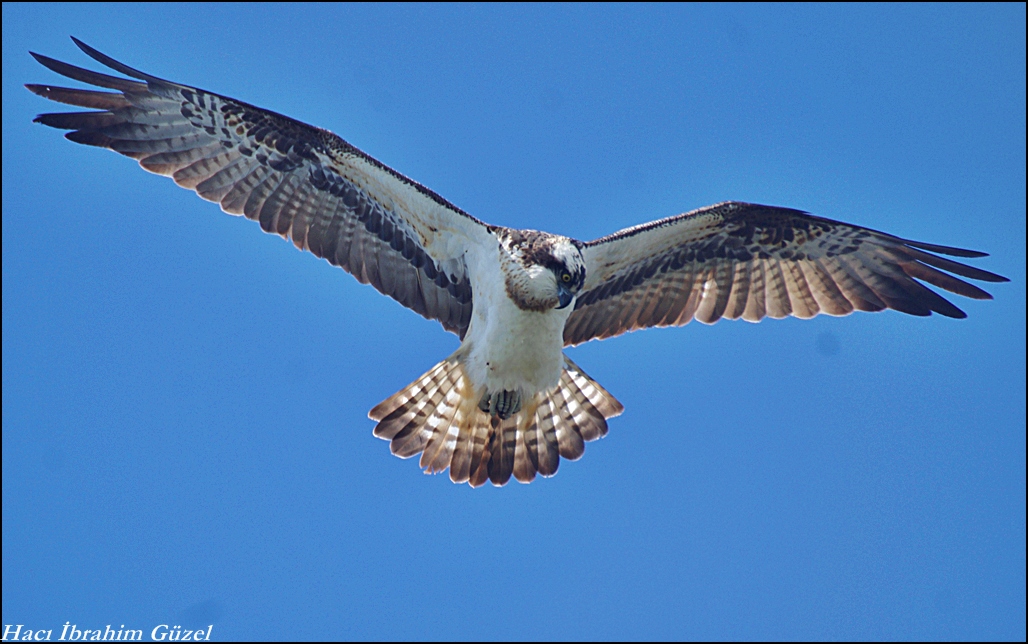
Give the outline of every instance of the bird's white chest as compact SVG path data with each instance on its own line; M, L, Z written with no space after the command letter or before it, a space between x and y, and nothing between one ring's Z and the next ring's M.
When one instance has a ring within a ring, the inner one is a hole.
M574 306L540 312L521 310L509 297L497 247L492 246L466 258L474 296L472 319L462 345L467 373L476 387L485 386L488 391L521 390L527 396L557 385L563 366L563 329Z

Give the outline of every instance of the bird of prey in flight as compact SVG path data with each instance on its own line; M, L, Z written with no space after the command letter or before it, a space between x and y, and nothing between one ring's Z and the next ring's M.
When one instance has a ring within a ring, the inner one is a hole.
M944 257L979 258L985 253L913 241L783 207L727 202L626 229L586 243L557 234L487 225L429 189L386 166L330 132L244 102L142 73L74 40L89 57L129 78L94 72L33 53L36 60L53 72L112 92L33 84L26 88L50 100L91 110L37 115L35 122L66 130L70 141L110 149L137 160L145 170L166 176L230 213L258 221L263 231L275 233L347 272L460 337L461 347L408 386L370 410L375 435L391 442L391 452L405 459L421 453L420 466L430 473L445 471L455 483L505 485L513 475L520 483L555 474L561 458L576 460L587 442L607 434L607 419L622 413L623 405L562 353L563 348L644 328L742 318L748 321L892 309L917 316L965 317L965 313L923 283L972 299L992 299L988 293L960 278L1002 283L1006 278Z

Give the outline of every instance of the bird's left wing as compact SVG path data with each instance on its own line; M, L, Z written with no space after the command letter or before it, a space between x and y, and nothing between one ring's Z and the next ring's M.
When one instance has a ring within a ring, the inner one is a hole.
M694 318L708 324L723 318L757 321L766 316L810 318L821 312L843 316L855 310L877 311L889 308L921 317L936 312L949 317L964 318L964 312L916 280L974 299L992 299L988 293L952 275L990 282L1009 281L1001 276L932 254L936 253L967 258L983 257L984 253L911 241L873 230L826 219L792 209L734 202L726 202L674 217L627 229L585 244L586 279L564 331L564 345L574 345L646 327L684 325Z
M257 220L265 231L275 233L339 267L429 319L462 336L470 320L473 296L463 256L470 244L490 242L486 226L426 188L378 162L330 132L231 98L148 75L118 62L75 39L76 44L93 59L138 81L101 74L33 53L36 60L58 74L115 92L74 89L34 84L26 87L47 99L99 111L41 114L34 120L49 126L70 130L66 137L78 143L108 148L138 160L143 169L173 178L178 185L196 191L202 198L219 203L224 211Z

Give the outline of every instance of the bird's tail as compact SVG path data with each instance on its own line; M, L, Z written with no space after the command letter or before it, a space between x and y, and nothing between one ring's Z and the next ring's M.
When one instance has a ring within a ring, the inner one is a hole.
M498 487L507 483L512 475L522 483L532 482L537 473L549 477L556 473L561 457L575 461L584 453L584 443L604 436L608 431L606 419L621 414L624 406L566 357L559 383L550 390L526 396L518 410L505 417L498 412L490 413L482 401L486 393L484 387L476 388L467 376L458 352L438 364L418 379L371 410L368 417L379 422L374 431L375 436L391 441L391 451L403 459L421 453L420 465L428 474L450 469L450 479L456 483L468 482L475 488L489 480Z

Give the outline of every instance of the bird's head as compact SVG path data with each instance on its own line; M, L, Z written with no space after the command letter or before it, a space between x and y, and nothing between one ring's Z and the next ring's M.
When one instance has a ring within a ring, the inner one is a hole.
M585 280L585 263L579 242L566 237L536 231L506 229L500 237L502 246L510 260L504 263L508 296L522 309L540 311L568 308L581 289Z

